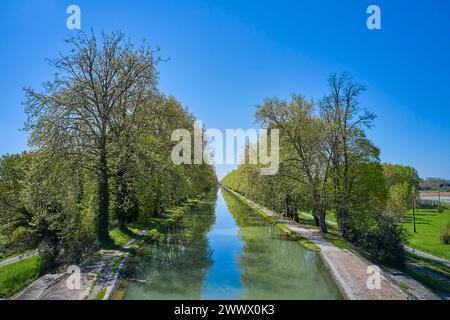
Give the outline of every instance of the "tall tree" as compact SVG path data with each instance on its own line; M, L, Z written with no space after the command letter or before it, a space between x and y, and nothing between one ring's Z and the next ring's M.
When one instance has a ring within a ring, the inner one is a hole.
M314 115L314 106L313 102L306 101L302 96L294 95L289 103L278 99L266 99L262 105L258 106L258 110L256 114L256 118L258 122L271 128L275 128L280 129L280 141L282 152L281 157L283 164L284 172L289 171L290 173L286 175L300 183L307 185L310 193L313 212L314 217L322 232L327 232L326 218L327 202L327 183L329 174L330 158L323 146L322 142L324 129L323 122Z
M157 73L154 65L158 60L148 48L142 47L136 48L131 42L126 40L121 32L109 35L103 34L99 42L93 34L89 35L81 33L66 40L72 48L68 54L62 54L49 62L57 70L53 80L45 83L43 92L38 92L30 88L26 89L27 99L25 103L28 119L26 127L31 133L30 144L53 153L82 155L87 160L82 163L97 175L97 236L100 241L109 241L110 172L109 168L110 146L114 138L113 129L120 126L125 114L135 114L136 110L145 106L144 102L153 96L157 90Z
M328 81L330 92L324 99L320 101L320 106L322 117L327 124L327 147L331 156L332 181L333 185L335 207L338 221L342 235L346 238L348 231L349 209L349 203L352 186L351 177L354 166L362 162L378 161L379 150L366 138L365 129L372 127L375 116L360 106L359 101L359 97L365 88L354 81L351 75L345 73L339 76L337 75L331 75Z

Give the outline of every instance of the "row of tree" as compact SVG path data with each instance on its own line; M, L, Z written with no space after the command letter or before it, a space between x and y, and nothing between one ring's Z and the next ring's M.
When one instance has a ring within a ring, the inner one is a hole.
M195 118L174 97L167 97L159 91L157 65L160 61L155 52L143 46L137 48L119 32L96 38L94 34L80 34L67 40L70 51L49 62L55 69L55 78L45 83L42 92L27 88L25 106L28 117L26 128L30 135L31 151L16 155L4 155L0 161L0 249L18 251L39 246L47 248L53 261L70 262L77 260L97 243L101 244L110 242L109 232L114 226L126 231L128 223L160 215L164 210L212 188L217 182L214 168L208 165L190 166L173 164L170 155L175 142L171 141L171 131L180 128L193 130Z
M260 176L259 165L250 165L245 161L235 170L223 179L222 184L244 194L256 201L283 214L287 217L298 220L300 211L311 212L321 232L328 233L326 221L327 213L334 213L341 235L346 239L359 245L374 255L374 258L394 264L401 264L403 260L403 251L402 244L406 238L400 225L401 219L413 202L419 181L416 171L409 167L382 165L379 158L380 150L366 137L366 130L372 127L375 116L360 105L359 98L365 88L354 81L349 74L331 76L328 81L329 93L323 98L317 101L309 100L300 95L293 95L289 101L276 98L265 99L263 103L257 106L256 119L261 126L269 129L280 129L280 169L277 175L269 176ZM248 151L254 152L255 147L249 146Z

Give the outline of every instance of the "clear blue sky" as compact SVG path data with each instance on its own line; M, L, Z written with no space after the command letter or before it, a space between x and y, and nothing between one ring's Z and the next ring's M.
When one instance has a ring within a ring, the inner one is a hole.
M26 133L17 131L23 126L25 117L21 104L24 98L22 90L24 86L38 87L53 75L44 58L54 57L65 48L62 40L71 32L66 27L67 5L78 4L82 12L82 29L88 31L92 26L96 32L120 29L136 42L146 38L150 44L161 47L163 56L172 58L160 67L161 76L160 87L164 92L174 95L210 128L254 128L253 114L256 106L265 96L289 97L291 92L301 93L309 97L321 97L326 91L326 78L333 72L349 71L369 89L362 99L363 104L377 115L376 127L368 134L381 149L383 161L411 165L417 168L422 177L436 176L450 178L450 21L450 0L419 1L381 0L250 1L228 0L123 1L1 0L0 5L0 135L0 154L18 152L26 148ZM382 31L371 31L366 28L366 8L371 4L378 4L382 11ZM218 174L223 175L226 169L221 167Z

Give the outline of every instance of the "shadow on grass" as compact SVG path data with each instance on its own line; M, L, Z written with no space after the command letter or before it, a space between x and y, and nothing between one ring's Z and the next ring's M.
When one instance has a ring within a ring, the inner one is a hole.
M436 212L430 212L426 213L418 212L415 216L416 224L426 225L430 225L433 223L432 222L430 218L433 218L440 214ZM404 223L411 223L413 222L413 218L411 214L404 218Z

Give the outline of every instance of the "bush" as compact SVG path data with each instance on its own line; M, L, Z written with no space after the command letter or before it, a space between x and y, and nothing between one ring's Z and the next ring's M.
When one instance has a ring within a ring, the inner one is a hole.
M371 226L366 226L366 228L361 228L357 230L351 230L350 240L357 246L364 250L372 260L391 266L400 268L404 267L405 258L406 256L403 244L407 242L407 233L398 221L396 217L389 215L379 214Z
M441 236L440 238L443 243L448 245L450 242L450 234L449 236L450 230L450 223L448 223L444 228L441 234Z
M445 211L446 207L447 206L442 205L438 205L436 209L438 213L443 213Z

